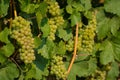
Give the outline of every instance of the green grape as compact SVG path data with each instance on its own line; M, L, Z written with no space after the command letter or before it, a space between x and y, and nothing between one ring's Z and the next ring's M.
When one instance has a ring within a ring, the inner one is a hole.
M19 52L20 52L20 56L21 60L22 60L26 63L32 63L33 60L35 60L34 49L34 37L33 39L30 27L30 22L26 20L20 16L16 17L12 22L12 24L11 37L15 39L20 47Z
M50 73L53 75L55 75L57 80L64 79L66 78L67 74L67 73L66 69L62 60L62 57L58 56L53 56L51 63L51 69Z
M66 45L66 50L71 51L75 50L74 49L74 40L70 39Z
M64 20L62 16L58 16L54 17L55 24L58 26L60 26L64 24Z
M57 27L56 25L50 25L50 33L48 37L49 40L55 40L55 35Z
M79 27L79 29L80 33L79 31L78 43L81 45L79 47L81 48L79 49L80 48L77 49L87 53L92 53L94 44L94 40L96 28L96 18L94 14L92 20L89 21L87 26L83 27L82 28L82 23L78 24L81 25ZM80 37L80 38L79 39L79 37ZM82 44L80 44L80 43L81 43Z
M54 16L60 15L60 8L57 2L51 2L53 1L49 2L48 10L51 15Z

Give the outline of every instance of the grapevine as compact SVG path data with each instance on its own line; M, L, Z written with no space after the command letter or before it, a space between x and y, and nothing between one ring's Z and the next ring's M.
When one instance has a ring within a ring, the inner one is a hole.
M120 1L118 0L1 0L0 3L0 80L119 80L120 78L120 21L120 13L119 9Z

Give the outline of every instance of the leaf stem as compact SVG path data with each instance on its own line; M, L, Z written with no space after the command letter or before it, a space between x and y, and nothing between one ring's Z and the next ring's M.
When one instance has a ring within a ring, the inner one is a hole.
M76 24L76 34L75 39L74 50L72 59L69 66L67 72L67 76L69 74L73 64L76 57L77 48L78 38L78 24Z

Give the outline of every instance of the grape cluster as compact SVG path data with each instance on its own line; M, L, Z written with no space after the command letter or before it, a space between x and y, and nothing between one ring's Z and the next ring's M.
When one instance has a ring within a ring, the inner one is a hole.
M53 1L49 2L48 10L49 12L52 16L56 16L60 15L60 8L57 2L51 2Z
M66 50L71 51L75 50L74 49L74 42L71 38L66 45Z
M33 60L35 60L34 49L34 37L33 39L30 26L30 22L26 20L20 16L16 17L15 18L12 22L12 24L11 37L15 39L20 47L19 52L20 52L20 56L21 60L22 60L26 63L32 63Z
M50 27L50 33L48 37L49 40L55 40L55 34L58 27L64 24L64 20L62 16L60 14L60 8L57 2L49 0L45 0L45 2L47 2L49 6L48 7L48 11L52 16L49 18L48 23Z
M64 24L64 20L62 16L56 16L53 18L55 22L55 25L59 27L60 26Z
M91 53L93 50L94 40L96 28L96 18L94 14L92 20L91 20L87 23L89 24L84 27L83 28L81 24L80 26L82 27L79 27L79 32L80 30L79 34L80 34L78 39L79 45L78 43L79 48L78 46L79 49L77 50L82 50L80 51Z
M51 63L51 72L49 72L53 75L56 75L56 79L58 80L62 79L63 80L66 78L67 74L67 73L66 69L62 60L62 57L60 56L53 56Z
M92 27L91 24L85 27L87 28L85 29L82 35L82 44L83 50L84 52L88 52L91 53L93 49L94 42L94 38L95 34L93 29L93 25Z
M106 73L107 75L106 71L96 70L94 74L92 74L92 76L88 79L86 80L106 80Z

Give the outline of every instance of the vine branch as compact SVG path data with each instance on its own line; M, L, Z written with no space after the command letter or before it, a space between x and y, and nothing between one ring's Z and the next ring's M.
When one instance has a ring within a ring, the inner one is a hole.
M23 72L22 68L21 68L15 60L11 57L10 60L11 60L16 64L19 69L19 70Z
M74 50L72 59L68 68L67 73L68 74L69 74L73 64L76 57L77 48L78 40L78 24L76 24L76 34L75 39Z

